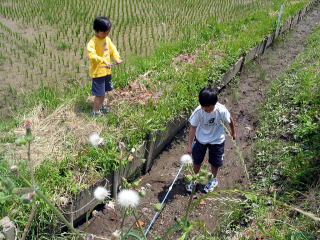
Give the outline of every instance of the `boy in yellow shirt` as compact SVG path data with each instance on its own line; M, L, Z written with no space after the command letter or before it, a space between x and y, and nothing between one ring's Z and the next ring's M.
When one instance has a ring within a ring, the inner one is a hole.
M93 23L93 28L95 32L95 36L88 42L87 46L87 50L90 64L89 71L90 76L92 79L92 94L94 97L92 116L101 115L103 111L108 111L107 105L103 105L105 97L106 92L113 90L111 71L111 57L113 58L116 64L120 64L122 61L118 52L115 46L112 42L108 35L111 30L111 24L110 20L106 17L97 17Z

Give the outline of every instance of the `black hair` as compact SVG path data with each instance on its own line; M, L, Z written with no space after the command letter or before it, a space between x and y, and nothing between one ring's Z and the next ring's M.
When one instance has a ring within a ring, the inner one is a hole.
M93 25L93 29L97 32L101 32L99 31L103 32L108 31L110 30L112 25L110 20L108 19L110 18L104 17L98 17L94 20Z
M213 88L209 87L206 87L202 89L199 94L199 102L201 106L205 107L210 106L214 106L218 101L218 97L217 93Z

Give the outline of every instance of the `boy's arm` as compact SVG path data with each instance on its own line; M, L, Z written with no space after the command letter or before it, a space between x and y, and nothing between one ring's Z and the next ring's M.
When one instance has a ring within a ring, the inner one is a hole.
M123 60L120 59L120 55L116 48L116 47L112 42L111 40L110 42L109 48L110 50L110 54L114 59L117 64L121 63Z
M190 125L188 138L188 142L187 153L191 154L192 152L192 145L195 138L196 128L198 127Z
M234 140L236 139L236 136L235 123L232 117L230 115L230 124L229 124L231 131L231 135Z
M87 48L88 56L90 60L98 63L102 63L105 62L105 59L102 57L98 55L97 55L95 47L95 43L93 41L89 41L88 45L87 43Z

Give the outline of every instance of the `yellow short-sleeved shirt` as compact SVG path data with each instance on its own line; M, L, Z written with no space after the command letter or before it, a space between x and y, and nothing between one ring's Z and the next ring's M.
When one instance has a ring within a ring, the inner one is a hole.
M108 37L101 39L95 36L88 42L87 47L87 51L90 63L89 70L90 77L94 78L106 76L111 74L111 68L107 68L105 64L104 65L104 61L111 63L111 57L115 60L119 59L121 57L120 56L115 46L112 42L110 38Z

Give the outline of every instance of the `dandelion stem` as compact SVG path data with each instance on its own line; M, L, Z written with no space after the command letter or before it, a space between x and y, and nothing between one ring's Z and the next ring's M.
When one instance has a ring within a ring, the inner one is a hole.
M31 174L32 184L35 185L34 169L32 160L31 159L31 142L29 139L28 144L28 148L27 152L28 160L29 165Z
M191 206L192 201L195 190L196 184L194 184L192 190L191 194L190 195L186 211L185 218L184 217L185 221L188 221L190 212Z
M121 225L120 227L121 231L122 231L122 230L126 216L127 214L126 215L126 211L124 208L123 213L123 215Z
M22 234L21 240L25 240L30 227L36 212L38 205L36 202L35 204L33 204L30 216L29 217L28 222L24 229L23 236Z
M140 223L137 217L135 209L133 209L133 214L135 218L137 225L138 223L139 229L140 231L143 237L143 238L147 240L146 235L145 237L144 232Z
M136 222L132 223L131 225L124 236L124 237L127 236L127 235L130 231L134 225L135 223ZM138 218L140 219L142 215Z
M63 215L59 210L57 207L56 208L52 202L39 190L34 187L35 189L35 194L44 200L49 206L57 215L64 224L68 227L71 232L76 233L78 232L74 229L74 228ZM19 177L26 183L31 187L33 186L23 175L19 174Z
M194 193L195 193L196 185L197 184L194 184L192 190L191 195L190 193L190 198L189 198L187 207L185 216L185 220L188 221L189 216L191 208L191 205ZM195 175L194 169L193 168L189 166L187 169L188 169L190 174Z
M54 206L51 202L41 191L37 190L36 189L36 194L44 200L49 206L57 215L64 223L69 229L71 232L76 233L78 232L74 229L74 228L67 220L57 208L57 207Z

